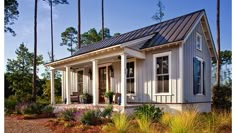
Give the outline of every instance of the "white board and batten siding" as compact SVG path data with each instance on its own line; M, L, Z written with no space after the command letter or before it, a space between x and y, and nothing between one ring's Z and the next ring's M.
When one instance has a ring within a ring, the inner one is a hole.
M138 60L137 63L137 72L139 76L138 77L138 82L140 82L137 89L139 94L142 98L143 103L144 102L165 103L178 103L180 100L181 99L178 93L179 87L178 89L179 71L179 47L177 46L175 47L174 47L163 49L155 50L146 52L146 59L144 60ZM154 82L153 61L153 57L155 54L159 54L164 53L167 52L171 52L171 61L170 59L171 64L170 68L171 70L171 74L169 78L170 82L170 86L169 88L171 92L171 94L169 95L155 95L154 92L155 88L154 87Z
M195 28L186 41L183 48L183 60L184 66L183 64L184 76L184 97L184 102L207 102L211 101L211 58L209 50L207 46L207 43L202 30L201 24L199 22ZM193 58L196 57L196 56L202 58L205 63L205 77L204 75L205 81L205 95L194 95L193 92ZM200 34L202 37L202 51L196 49L196 34Z

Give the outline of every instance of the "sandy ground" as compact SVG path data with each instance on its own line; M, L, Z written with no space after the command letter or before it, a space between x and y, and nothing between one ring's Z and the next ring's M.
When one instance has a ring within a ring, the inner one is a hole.
M4 131L5 129L5 133L51 133L53 132L49 129L43 126L44 123L50 119L43 119L27 120L18 120L15 118L9 117L5 117L4 126L5 126Z

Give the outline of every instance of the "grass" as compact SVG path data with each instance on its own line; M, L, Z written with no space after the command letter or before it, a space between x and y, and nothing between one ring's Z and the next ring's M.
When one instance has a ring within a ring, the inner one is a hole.
M170 132L173 133L185 133L194 132L195 127L195 123L196 119L198 113L195 111L187 111L183 112L180 112L174 115L169 114L165 113L161 119L161 122L166 125L169 129Z
M223 111L214 111L210 113L199 113L196 111L183 111L185 112L180 112L176 114L170 114L166 113L162 116L161 121L162 124L165 125L169 132L174 133L185 133L200 132L205 133L224 132L231 131L232 129L232 121L231 112Z
M152 126L152 121L146 117L145 116L141 116L141 118L136 119L139 127L139 132L142 133L154 133L155 131L155 130Z
M130 123L131 122L127 115L122 113L115 113L114 115L113 113L111 120L112 118L112 123L109 124L103 127L103 132L109 133L107 132L123 133L131 132L131 128L132 130Z

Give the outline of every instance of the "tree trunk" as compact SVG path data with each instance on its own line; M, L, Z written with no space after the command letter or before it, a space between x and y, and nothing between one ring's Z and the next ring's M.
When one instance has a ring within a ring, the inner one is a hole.
M36 72L37 66L36 68L37 60L37 8L38 0L35 0L34 16L34 55L33 70L33 84L32 95L32 99L35 103L36 101L36 79L37 77Z
M216 17L217 21L216 19L217 29L217 37L216 35L217 43L217 54L218 52L217 67L216 78L217 86L220 87L220 62L221 64L220 59L220 0L217 0L217 15Z
M80 44L81 37L80 39L81 29L81 21L80 17L81 19L80 8L80 0L78 0L78 49L82 48L81 47L81 42Z
M102 40L104 40L104 0L102 0Z
M50 17L51 21L51 62L55 61L54 60L54 55L53 42L53 23L52 10L52 4L53 4L52 0L50 2L50 15L51 19Z

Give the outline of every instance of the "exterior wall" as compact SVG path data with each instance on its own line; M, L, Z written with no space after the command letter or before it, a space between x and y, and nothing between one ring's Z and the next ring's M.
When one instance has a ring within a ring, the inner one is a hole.
M144 85L138 88L140 95L143 94L143 98L142 101L147 102L151 102L170 103L176 103L180 102L181 98L178 93L180 88L178 88L179 70L179 47L173 47L171 48L161 49L148 52L146 52L146 59L144 60L139 60L138 70L137 73L142 74L142 76L138 76L139 80L138 78L139 81L144 83ZM153 94L155 89L153 85L154 84L153 73L154 75L153 68L153 55L155 54L162 53L164 52L171 52L171 77L169 78L171 81L171 85L169 89L171 90L171 95L155 95Z
M199 23L188 38L183 46L184 46L183 50L183 54L184 60L183 58L184 63L183 68L184 66L184 83L184 102L207 102L211 101L211 58L209 50L207 46L207 43L203 34L201 24ZM205 61L205 71L207 71L207 73L204 73L205 77L205 94L207 95L194 95L193 92L193 57L194 57L197 56L201 58ZM197 32L202 35L202 51L197 50L196 47L196 32Z

